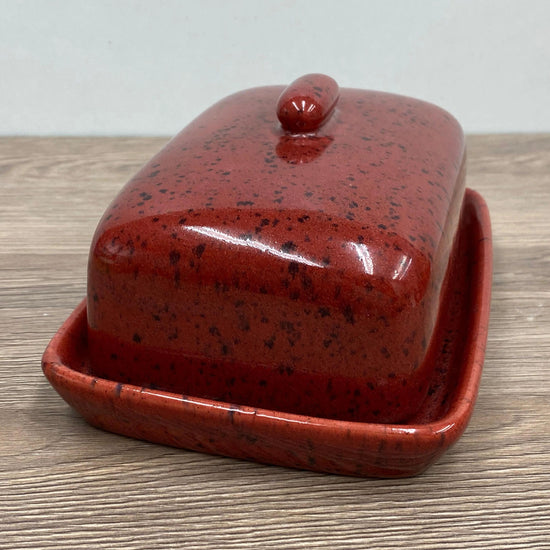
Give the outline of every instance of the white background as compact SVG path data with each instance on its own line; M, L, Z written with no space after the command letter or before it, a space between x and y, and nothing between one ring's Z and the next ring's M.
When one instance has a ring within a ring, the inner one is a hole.
M286 84L307 72L324 72L334 77L341 86L383 90L410 95L439 104L455 115L468 133L550 131L550 1L542 0L417 0L301 0L271 1L251 0L149 1L127 0L71 0L32 1L0 0L0 135L173 135L216 100L237 90L265 84Z

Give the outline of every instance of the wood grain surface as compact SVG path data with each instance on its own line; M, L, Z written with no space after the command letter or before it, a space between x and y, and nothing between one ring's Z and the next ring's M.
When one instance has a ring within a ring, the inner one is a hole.
M463 438L423 476L403 480L356 479L267 466L164 447L113 435L90 427L59 398L41 374L40 359L47 342L85 294L87 251L95 227L105 208L122 184L167 141L157 138L0 138L0 549L81 548L101 549L212 548L244 549L321 548L479 548L550 549L550 135L493 135L469 137L468 186L480 191L489 204L493 222L495 263L491 326L483 378L474 415Z

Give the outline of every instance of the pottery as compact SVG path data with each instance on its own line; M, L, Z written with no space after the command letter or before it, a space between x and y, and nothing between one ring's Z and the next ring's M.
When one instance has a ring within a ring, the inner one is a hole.
M153 441L278 464L357 475L413 475L431 463L465 429L479 384L489 307L491 254L489 218L482 198L464 187L465 146L461 127L448 113L428 103L386 93L339 88L334 80L323 75L306 75L285 88L275 85L239 92L215 104L180 133L127 183L104 214L92 242L88 273L88 297L53 340L44 356L44 372L62 396L96 426ZM422 428L454 414L440 438Z

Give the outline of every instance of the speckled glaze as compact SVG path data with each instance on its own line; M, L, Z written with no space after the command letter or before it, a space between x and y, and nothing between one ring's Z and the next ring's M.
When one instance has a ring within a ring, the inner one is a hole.
M238 93L219 102L183 130L122 189L101 220L92 244L88 277L88 333L92 366L97 376L122 383L303 415L364 422L402 422L412 417L425 399L434 371L434 328L441 313L440 294L458 224L464 189L464 139L458 123L445 111L421 101L385 93L339 88L332 78L309 74L287 87L262 87Z
M323 75L306 75L286 87L255 88L226 98L198 117L127 183L104 214L92 242L88 275L88 296L58 332L43 355L43 371L61 396L92 424L122 434L171 445L276 464L344 474L393 477L418 474L450 446L466 427L476 397L484 354L491 284L490 220L482 197L464 188L465 147L461 127L447 112L419 100L378 92L339 88L334 80Z
M308 416L220 401L123 383L114 379L99 378L91 362L86 317L86 300L81 303L50 342L43 356L43 372L61 396L93 425L121 434L177 447L317 471L360 476L401 477L418 474L439 458L462 434L471 415L478 391L484 356L489 312L492 269L491 236L488 210L482 198L475 192L466 190L459 227L441 297L445 305L434 330L434 369L426 398L417 412L407 423L389 424L336 420Z

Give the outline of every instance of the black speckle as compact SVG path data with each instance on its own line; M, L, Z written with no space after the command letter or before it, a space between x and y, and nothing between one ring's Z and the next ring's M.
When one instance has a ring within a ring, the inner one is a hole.
M286 374L290 376L294 374L294 367L293 367L289 365L280 365L278 368L278 373L282 375L286 373Z
M350 305L346 305L343 311L344 316L347 322L351 324L355 324L355 321L352 309Z
M199 259L200 259L206 247L205 244L200 244L193 248L193 254Z
M181 255L180 254L178 251L174 250L173 250L169 253L170 265L172 265L172 266L177 264L180 260Z
M298 262L292 261L288 263L288 271L289 273L292 277L293 278L295 277L299 270L299 266Z
M151 172L148 177L156 177L159 173L161 171L157 170L154 170L156 171Z
M287 253L295 251L297 248L296 244L292 241L287 241L282 245L281 250L285 253Z
M250 324L248 320L244 314L240 314L239 317L239 329L243 331L249 331L250 329Z
M235 412L237 412L240 410L238 406L234 405L232 405L228 411L228 413L230 420L231 424L235 423L234 422L234 418Z
M301 277L301 284L303 289L305 290L309 290L314 287L313 286L313 282L311 278L304 273L303 273Z
M133 337L133 341L136 343L141 343L142 339L140 335L136 333L134 333Z

